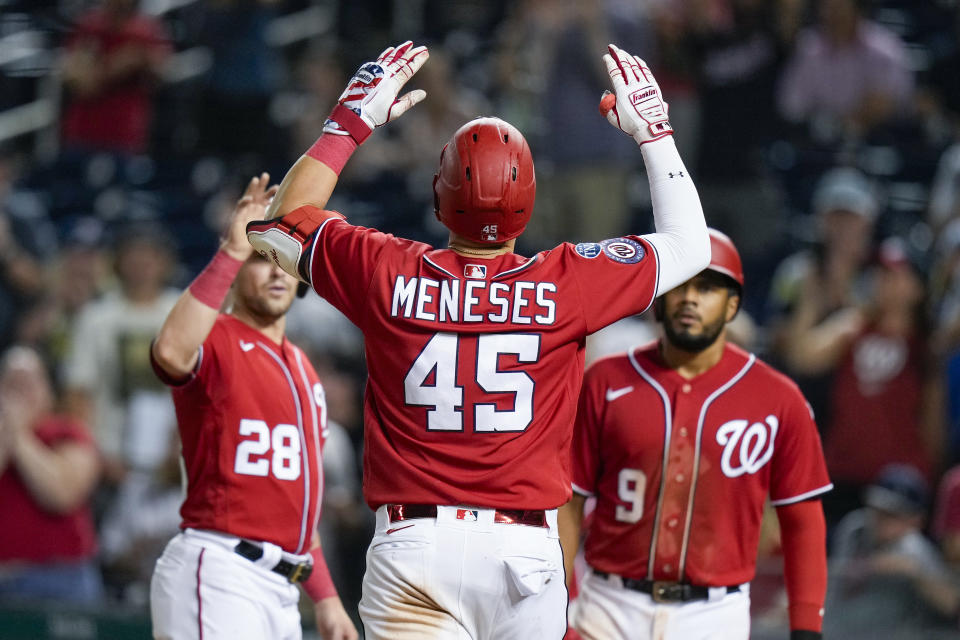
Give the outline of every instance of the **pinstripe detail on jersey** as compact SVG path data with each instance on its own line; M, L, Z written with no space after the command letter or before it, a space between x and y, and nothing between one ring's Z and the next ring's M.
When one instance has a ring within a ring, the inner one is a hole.
M300 453L302 464L304 483L304 497L301 518L301 528L299 540L296 549L296 553L302 553L306 539L307 529L308 510L310 498L310 464L307 455L306 439L303 422L303 412L296 384L290 371L281 357L276 354L269 346L261 341L257 341L258 346L268 353L277 363L288 381L296 408L298 428L300 437ZM306 394L310 397L310 392L308 388Z
M587 497L594 497L595 493L587 490L579 486L575 483L571 483L572 491L582 496Z
M197 603L197 609L198 639L203 640L202 606L201 589L201 571L203 556L206 549L202 547L198 556L196 576L197 588L196 587Z
M775 507L788 505L797 503L830 491L834 486L832 482L828 484L813 490L792 497L774 501L771 501L771 505Z
M515 274L521 271L526 269L536 263L538 259L536 255L523 264L517 267L499 273L493 276L490 280L496 280L502 277Z
M321 448L319 438L319 431L326 420L326 416L321 416L318 421L317 404L303 364L303 356L300 349L296 349L294 353L304 387L307 390L312 417L315 460L318 479L317 484L317 493L314 500L315 504L314 515L310 532L316 531L320 515L322 497L324 489L324 475L322 471ZM298 549L297 553L303 553L305 549Z
M425 254L422 259L430 266L446 275L455 280L458 280L459 278L450 272L433 261L428 257Z
M651 247L655 257L656 267L656 276L653 290L653 294L649 302L642 313L647 311L654 303L657 297L660 280L660 266L661 264L659 254L656 245L648 240L646 240L646 244Z
M693 468L687 508L687 514L681 548L678 572L679 579L683 581L689 539L691 528L694 502L698 480L702 434L707 410L715 400L741 380L756 361L756 355L750 354L748 360L740 370L726 382L711 393L703 403L698 420L696 435L694 455L694 464Z
M628 357L632 366L637 372L658 394L663 402L664 418L664 437L662 469L655 516L652 529L648 565L648 579L654 579L654 567L662 509L667 481L668 462L672 430L672 411L668 395L661 385L649 374L643 369L636 357L635 353L638 347L634 347L628 353Z
M334 216L329 218L322 223L313 235L312 245L310 249L310 255L308 264L307 275L312 286L313 263L316 250L319 243L320 235L329 222L336 220L344 221L343 218Z

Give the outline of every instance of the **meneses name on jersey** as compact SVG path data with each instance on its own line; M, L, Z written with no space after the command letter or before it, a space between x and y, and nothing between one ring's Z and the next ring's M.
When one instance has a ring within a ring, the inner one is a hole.
M449 280L439 281L427 278L397 276L394 284L391 309L391 316L452 323L479 323L483 322L549 325L554 324L556 317L556 303L553 295L557 293L557 285L551 282L514 281L510 282L488 282L480 280Z

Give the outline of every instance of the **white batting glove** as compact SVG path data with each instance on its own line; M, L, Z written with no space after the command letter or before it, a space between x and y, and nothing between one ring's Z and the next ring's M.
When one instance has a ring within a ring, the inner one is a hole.
M404 85L419 69L430 56L426 46L413 47L412 42L408 41L396 47L389 47L383 51L375 62L364 63L353 76L323 128L323 132L338 135L351 135L358 143L362 143L374 129L399 116L426 97L425 91L417 89L398 98L398 94Z
M673 134L673 129L668 120L668 106L662 95L660 88L646 63L639 57L631 55L611 44L608 48L609 53L603 56L615 93L605 92L600 102L600 111L610 123L634 138L641 145Z

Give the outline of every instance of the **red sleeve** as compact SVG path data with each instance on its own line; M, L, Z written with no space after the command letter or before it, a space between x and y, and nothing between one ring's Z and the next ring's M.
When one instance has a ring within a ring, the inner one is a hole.
M216 367L217 354L222 349L220 345L228 339L226 329L223 324L225 315L221 313L203 344L199 348L198 360L191 372L181 379L170 376L155 360L151 342L150 355L150 362L156 376L166 385L174 389L183 389L198 379L205 379L210 377L209 372Z
M776 508L781 528L782 545L785 563L785 578L788 597L790 625L791 630L804 630L820 632L822 627L823 609L827 586L826 525L820 500L808 500Z
M593 496L596 492L597 482L599 474L600 446L600 435L602 427L602 417L599 410L603 405L599 395L602 391L596 366L587 369L579 398L577 415L575 423L571 454L572 458L572 476L573 490L582 495Z
M832 487L827 470L820 438L812 414L812 410L797 387L791 382L787 382L784 409L778 418L779 422L771 470L770 498L773 506L778 507L807 499L829 491Z
M576 282L584 315L587 334L592 333L622 318L643 312L651 305L656 291L659 269L655 250L653 246L638 236L627 236L605 240L598 243L563 244L558 250L563 252L562 259L564 270L569 271Z
M394 243L401 245L396 238L373 229L354 226L339 218L330 218L324 222L317 232L310 248L309 274L313 286L317 293L339 310L358 327L363 327L365 311L368 305L368 295L374 274L384 254L384 249Z

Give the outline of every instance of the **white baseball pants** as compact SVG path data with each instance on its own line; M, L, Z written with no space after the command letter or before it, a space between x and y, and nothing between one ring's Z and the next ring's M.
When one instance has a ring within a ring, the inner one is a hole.
M494 509L439 506L436 518L418 518L390 523L384 506L378 509L376 532L367 553L367 565L359 609L367 640L561 640L566 630L565 608L567 601L560 544L558 539L556 510L547 511L547 528L494 522ZM458 520L458 511L467 509L477 516Z
M157 640L300 640L302 636L298 606L300 590L280 575L269 570L281 557L282 551L274 545L263 542L264 554L256 563L237 554L232 550L240 539L213 532L187 530L172 539L157 562L151 582L150 596L153 637Z
M750 635L750 611L749 584L742 585L739 591L728 594L724 588L712 590L710 599L678 603L656 603L648 594L625 588L616 576L605 578L588 571L580 585L580 591L570 608L570 624L587 640L748 640Z

